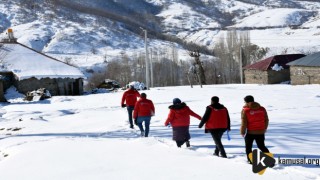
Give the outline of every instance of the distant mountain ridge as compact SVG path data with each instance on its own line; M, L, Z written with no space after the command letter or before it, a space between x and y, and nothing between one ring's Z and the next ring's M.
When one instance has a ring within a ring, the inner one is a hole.
M262 34L270 35L269 39L280 36L293 39L303 35L312 40L319 40L320 28L320 2L312 0L206 0L100 0L77 0L73 1L55 0L1 0L0 5L0 30L5 37L5 30L12 27L19 42L44 53L77 55L98 54L110 54L115 55L122 51L133 52L144 48L143 28L148 31L148 36L152 38L149 43L151 47L168 46L171 41L184 48L191 43L210 51L218 40L228 29L249 30L254 44L266 47L271 45L264 40L259 40ZM320 43L313 42L299 45L305 49L309 46L316 50L320 49ZM285 49L292 46L283 44L281 48ZM280 47L276 44L275 48Z

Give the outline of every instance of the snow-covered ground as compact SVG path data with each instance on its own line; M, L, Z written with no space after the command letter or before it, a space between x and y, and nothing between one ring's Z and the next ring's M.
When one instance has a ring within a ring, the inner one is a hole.
M319 116L320 106L320 96L319 85L292 86L288 85L208 85L201 89L198 85L192 88L186 86L153 88L145 92L155 105L156 115L152 118L150 134L149 138L140 138L136 126L134 130L129 129L126 110L120 107L122 92L95 94L80 96L57 96L50 99L38 102L22 102L15 93L12 97L12 103L2 103L0 111L2 115L0 122L0 165L1 179L6 180L67 180L74 179L78 180L123 179L244 179L320 179L320 165L286 165L278 164L272 169L268 168L262 176L253 173L251 165L247 164L244 149L244 139L239 135L240 113L243 103L243 97L250 94L254 96L256 101L265 107L269 113L270 123L266 138L266 145L276 158L312 158L319 161L320 135L320 120ZM210 98L215 95L220 97L220 101L229 109L232 125L231 138L230 142L224 134L223 141L229 159L225 159L213 156L213 141L209 134L205 134L203 129L198 129L199 120L192 119L190 128L191 136L191 148L184 147L179 149L171 139L171 129L163 125L168 113L168 107L172 102L173 98L178 97L197 113L202 116L206 107L210 102Z

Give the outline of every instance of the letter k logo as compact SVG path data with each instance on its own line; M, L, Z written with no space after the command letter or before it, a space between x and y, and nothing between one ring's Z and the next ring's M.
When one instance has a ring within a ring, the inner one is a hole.
M265 153L261 152L256 149L254 149L252 153L249 154L249 158L251 161L253 166L252 167L253 172L258 174L261 175L265 172L266 168L268 167L272 168L275 164L275 159L273 158L273 154L269 153Z

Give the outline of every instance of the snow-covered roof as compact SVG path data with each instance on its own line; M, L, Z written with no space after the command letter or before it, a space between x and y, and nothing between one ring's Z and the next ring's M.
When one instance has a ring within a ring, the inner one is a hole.
M46 55L36 51L26 46L19 43L3 43L0 49L0 62L1 66L0 68L0 72L13 72L20 80L27 79L33 77L38 79L45 78L71 78L75 79L79 78L83 78L85 77L81 71L77 68L69 65L65 63Z

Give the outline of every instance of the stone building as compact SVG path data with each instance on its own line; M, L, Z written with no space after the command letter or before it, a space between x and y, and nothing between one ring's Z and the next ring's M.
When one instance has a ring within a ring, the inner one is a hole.
M45 88L50 91L51 95L79 95L83 94L83 78L85 77L79 69L32 49L20 43L4 41L5 42L0 43L0 101L4 101L4 92L11 86L15 86L19 92L25 94L29 91L32 91L41 88Z
M290 72L291 84L295 85L310 84L320 84L320 52L319 52L304 57L292 62L286 64L290 66Z
M306 55L300 54L286 54L284 55L279 55L273 56L255 63L244 67L244 79L246 84L275 84L287 81L290 81L290 73L289 66L285 65L288 63L305 56Z

